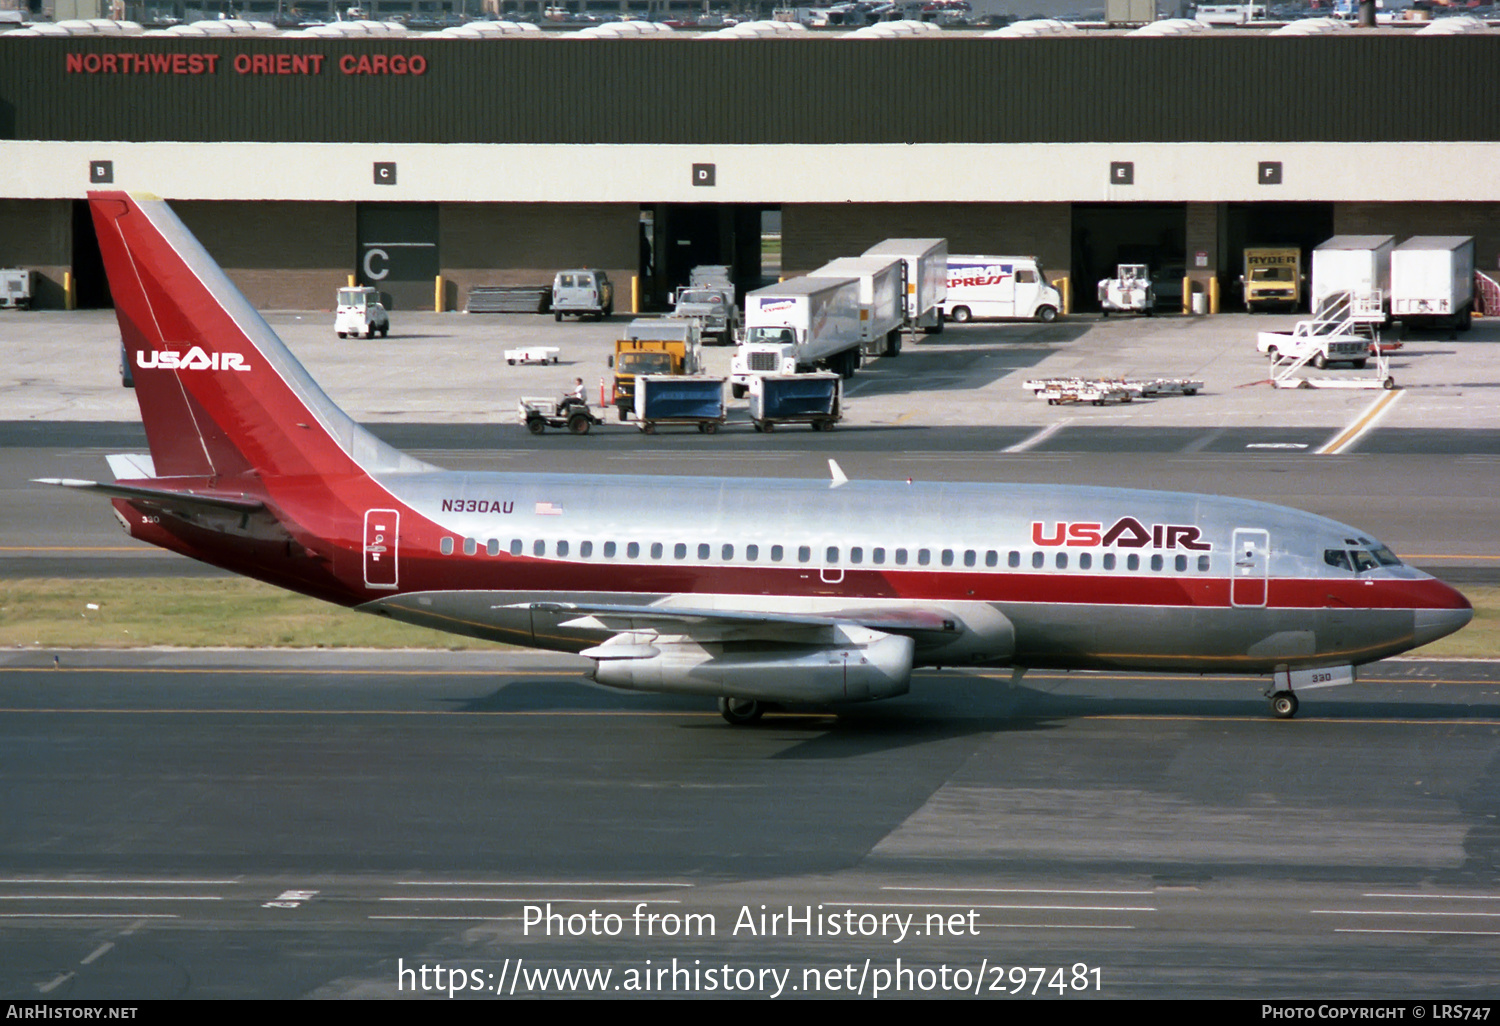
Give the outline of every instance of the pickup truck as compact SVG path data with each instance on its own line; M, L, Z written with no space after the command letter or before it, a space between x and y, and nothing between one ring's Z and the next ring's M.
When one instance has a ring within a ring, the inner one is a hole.
M1354 334L1317 334L1301 331L1304 325L1314 323L1305 321L1297 325L1298 330L1291 333L1277 332L1258 332L1256 348L1274 362L1299 360L1306 356L1315 368L1321 369L1331 363L1341 362L1350 363L1356 369L1364 367L1371 353L1372 339Z

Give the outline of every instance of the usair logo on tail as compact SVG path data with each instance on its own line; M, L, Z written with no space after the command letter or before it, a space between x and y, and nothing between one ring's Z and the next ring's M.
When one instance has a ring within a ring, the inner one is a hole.
M222 370L247 371L251 369L244 361L243 354L231 352L208 354L200 347L194 346L185 353L166 351L137 351L137 366L143 369Z

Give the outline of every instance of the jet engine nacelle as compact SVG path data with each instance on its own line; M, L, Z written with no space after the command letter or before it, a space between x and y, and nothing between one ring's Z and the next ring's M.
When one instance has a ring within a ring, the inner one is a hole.
M700 641L684 636L665 637L641 632L624 633L581 653L595 661L590 676L599 683L631 690L817 704L872 700L897 696L908 692L913 663L914 644L910 638L847 625L835 630L834 644L801 644L764 640Z

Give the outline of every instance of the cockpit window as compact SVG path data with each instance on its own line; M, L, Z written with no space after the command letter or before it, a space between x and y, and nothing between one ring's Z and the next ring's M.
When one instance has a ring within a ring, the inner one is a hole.
M1324 560L1327 565L1340 569L1360 573L1382 566L1402 566L1401 561L1385 546L1369 543L1373 548L1329 549L1324 551Z
M1348 571L1353 569L1347 551L1340 549L1329 549L1324 552L1324 560L1327 565Z

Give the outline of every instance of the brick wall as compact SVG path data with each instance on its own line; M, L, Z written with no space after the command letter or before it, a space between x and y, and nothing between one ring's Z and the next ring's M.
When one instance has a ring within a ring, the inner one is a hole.
M59 309L64 306L64 276L72 267L72 201L0 200L0 267L32 270L32 307Z
M451 308L463 309L469 289L476 286L522 284L550 284L557 270L590 266L606 270L616 288L616 309L623 312L629 309L630 284L639 267L639 205L629 204L475 204L442 204L440 214L440 256Z
M172 202L172 208L257 309L291 309L332 310L337 288L346 284L356 265L355 204L346 203L270 202L196 202Z
M1417 235L1454 235L1475 237L1475 265L1477 269L1493 273L1500 264L1500 204L1466 203L1337 203L1334 208L1335 234L1368 235L1393 235L1398 245L1407 238Z
M1039 256L1050 278L1067 273L1071 260L1072 207L1068 204L950 204L799 204L782 206L782 273L788 276L806 272L838 257L859 255L869 247L888 238L947 238L950 253Z

